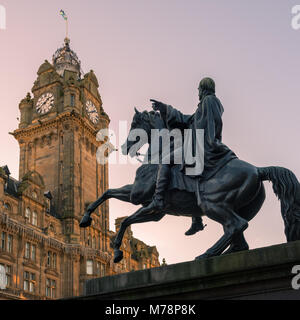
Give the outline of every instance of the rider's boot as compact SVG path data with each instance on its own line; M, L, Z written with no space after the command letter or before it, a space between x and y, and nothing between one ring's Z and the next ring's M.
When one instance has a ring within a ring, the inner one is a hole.
M185 235L188 236L193 235L199 231L202 231L204 228L203 222L201 217L192 217L192 224L189 230L185 232Z
M159 167L156 185L156 189L153 198L152 202L146 208L147 211L156 211L163 210L164 206L165 206L164 199L165 192L169 184L170 176L170 172L171 170L169 165L165 164L160 164Z

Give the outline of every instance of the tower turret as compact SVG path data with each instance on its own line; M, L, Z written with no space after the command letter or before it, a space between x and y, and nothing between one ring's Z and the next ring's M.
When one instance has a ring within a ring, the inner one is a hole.
M58 49L57 50L53 56L52 61L53 61L53 65L57 73L61 76L63 76L65 70L76 72L76 73L79 79L81 76L81 63L77 55L74 51L71 50L70 45L70 40L69 38L65 38L64 42L64 46Z

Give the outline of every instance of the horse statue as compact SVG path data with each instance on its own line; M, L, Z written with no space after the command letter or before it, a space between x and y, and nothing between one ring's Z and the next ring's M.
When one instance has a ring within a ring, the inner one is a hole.
M144 209L151 203L154 192L157 174L159 165L146 161L137 169L134 183L117 189L109 189L97 200L89 205L80 223L80 227L85 228L91 225L91 215L95 209L107 200L112 198L142 206L132 215L124 219L113 244L114 252L114 263L122 261L123 253L120 249L126 228L133 224L155 221L160 221L166 214L171 215L191 217L200 217L205 216L221 224L224 230L224 235L210 248L203 254L195 258L196 260L250 249L243 234L251 220L255 217L261 208L265 199L265 189L262 181L272 181L274 192L281 202L281 212L285 227L285 234L288 241L300 240L300 185L296 177L290 170L280 167L257 167L237 158L230 161L211 178L200 184L201 204L194 192L179 189L176 184L171 182L165 196L165 207L163 211L149 213ZM143 129L147 133L149 146L145 157L151 159L151 129L161 130L167 128L159 113L135 110L130 131L137 129ZM132 154L132 147L136 142L128 138L122 148L122 153L133 157L137 155L136 151ZM172 168L173 177L179 174L178 166ZM195 180L185 175L185 179L189 179L186 184Z

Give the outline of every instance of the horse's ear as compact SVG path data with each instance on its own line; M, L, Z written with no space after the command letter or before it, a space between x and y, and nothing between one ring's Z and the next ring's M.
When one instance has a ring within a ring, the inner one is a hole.
M137 110L136 106L134 109L136 114L140 114L141 113Z

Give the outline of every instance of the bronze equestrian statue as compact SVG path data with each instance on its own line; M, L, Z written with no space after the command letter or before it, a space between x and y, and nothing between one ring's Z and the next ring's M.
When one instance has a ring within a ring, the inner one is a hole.
M122 260L123 254L120 248L126 228L132 224L161 220L166 214L191 217L193 222L191 227L186 234L193 234L203 229L202 219L203 215L223 225L224 235L210 248L196 259L211 257L249 249L243 233L248 226L248 222L252 220L260 210L265 199L265 190L262 181L271 181L273 185L273 190L281 202L281 211L285 226L285 234L288 241L300 240L300 186L296 177L290 170L280 167L271 167L259 168L239 159L227 146L222 143L222 115L224 110L220 101L215 95L215 82L209 78L205 78L199 84L199 96L200 102L194 115L190 116L184 114L170 106L151 99L154 111L146 112L135 111L130 131L137 129L143 129L147 133L149 146L144 163L137 170L134 183L117 189L109 189L97 200L88 207L80 223L80 227L84 228L90 226L92 220L91 215L97 207L110 198L114 198L137 205L143 205L134 214L124 219L114 242L114 263ZM153 129L162 130L171 130L177 128L181 130L191 129L192 135L189 143L194 151L197 141L195 133L199 129L204 129L204 167L201 173L191 175L185 173L190 164L185 163L179 164L174 162L174 154L183 153L183 149L170 149L170 163L151 163L151 133ZM128 138L122 148L123 154L128 154L133 157L137 155L136 149L132 154L133 147L136 142Z

